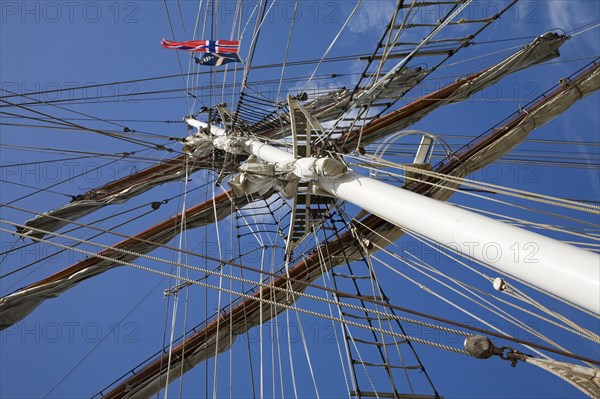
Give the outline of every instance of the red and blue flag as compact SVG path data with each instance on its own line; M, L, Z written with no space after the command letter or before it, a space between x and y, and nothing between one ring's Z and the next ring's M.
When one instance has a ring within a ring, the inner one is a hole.
M239 41L225 40L197 40L178 42L162 39L161 44L163 48L179 50L186 50L191 52L206 53L200 57L195 57L196 63L204 65L218 66L233 62L242 62L238 54L239 48Z

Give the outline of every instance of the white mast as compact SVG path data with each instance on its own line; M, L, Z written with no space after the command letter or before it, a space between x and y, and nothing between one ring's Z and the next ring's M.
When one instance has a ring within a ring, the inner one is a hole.
M427 237L440 244L448 246L489 265L503 272L526 281L600 315L600 256L586 250L468 211L350 171L335 177L319 176L307 166L312 164L317 158L303 158L296 160L292 154L258 140L231 137L237 140L247 153L256 156L266 162L281 165L294 165L294 173L302 180L311 180L315 186L332 195L356 205L390 222ZM191 118L185 118L186 123L199 129L206 129L209 125ZM226 130L210 125L211 134L223 138L227 136Z

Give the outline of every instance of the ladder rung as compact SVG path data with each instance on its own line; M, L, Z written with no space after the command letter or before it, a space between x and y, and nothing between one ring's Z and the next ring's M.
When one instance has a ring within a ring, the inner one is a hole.
M381 392L361 391L357 392L355 391L351 391L350 396L364 397L368 397L389 398L398 398L397 394L388 392Z
M346 336L347 340L351 340L355 342L364 344L369 345L371 345L379 347L385 346L386 345L380 342L379 342L363 340L359 338L354 338L350 336Z
M393 346L397 344L404 344L408 342L408 341L404 339L397 342L381 342L375 341L377 342L365 340L359 338L353 337L349 337L348 335L347 339L351 340L357 343L361 343L363 344L376 346L380 347L385 346Z
M386 363L373 363L365 361L357 360L353 359L352 361L354 364L358 364L370 367L383 367L393 369L398 369L411 370L422 369L422 367L420 366L399 366L393 365Z
M337 231L338 229L332 226L327 226L323 225L322 227L321 225L321 230L332 231Z
M369 397L391 398L406 399L443 399L443 397L436 395L412 394L393 393L385 392L360 391L350 391L350 396Z
M375 321L381 320L384 321L395 320L393 319L388 317L378 316L380 317L374 316L365 316L357 315L347 312L342 312L342 315L350 317L358 320Z
M333 275L337 277L339 277L351 279L371 279L371 276L369 275L348 275L340 273L334 272Z
M369 296L361 295L361 296L349 294L339 293L337 293L337 296L341 298L350 298L359 300L361 299L365 299L379 301L387 301L388 299L387 297L375 296Z

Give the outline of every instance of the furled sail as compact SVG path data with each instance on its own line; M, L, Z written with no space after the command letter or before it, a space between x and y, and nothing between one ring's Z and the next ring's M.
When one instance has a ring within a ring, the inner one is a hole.
M544 359L532 357L524 357L523 359L526 363L534 365L551 373L571 384L593 399L600 399L600 369L590 367L586 367L564 362L560 362L550 359Z
M503 61L482 71L463 78L452 84L427 95L422 98L396 110L368 124L364 128L351 131L338 138L337 142L341 147L353 148L366 145L392 133L403 129L414 124L436 109L444 105L464 101L475 93L480 91L494 84L507 75L532 66L542 63L559 55L558 49L569 37L550 32L536 38L520 50Z
M39 229L51 232L58 230L71 222L79 219L109 204L119 204L145 192L158 185L181 179L185 174L185 154L168 160L134 174L115 181L100 188L89 191L77 197L70 203L64 206L39 215L25 223L26 227L16 230L33 238L42 238L47 234L34 229ZM208 161L200 159L188 165L188 173L192 173L209 165Z
M87 279L120 265L119 261L131 262L138 256L123 253L117 249L123 249L140 254L145 254L169 242L179 230L183 215L179 214L114 245L114 249L105 249L98 254L105 258L91 257L76 263L60 272L5 297L0 300L0 330L4 329L24 318L45 300L54 297ZM230 214L232 203L239 207L243 206L248 202L248 197L235 198L231 192L225 192L217 196L186 210L185 219L188 228L195 228L215 223L215 214L218 221ZM115 259L109 260L103 258Z
M497 129L490 135L482 138L481 141L485 141L487 145L481 149L475 144L468 150L459 165L457 161L452 160L438 172L450 174L454 176L462 177L481 169L497 160L521 143L534 129L543 125L564 112L579 100L600 89L600 64L596 64L571 81L562 81L561 86L552 93L521 112L502 127ZM445 182L436 182L445 187L438 187L434 191L441 191L447 193L440 196L445 200L449 194L447 187L457 188L457 184Z

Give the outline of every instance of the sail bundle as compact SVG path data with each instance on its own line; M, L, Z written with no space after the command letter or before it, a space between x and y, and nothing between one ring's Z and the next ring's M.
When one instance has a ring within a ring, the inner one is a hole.
M159 185L169 182L180 180L185 176L186 155L181 155L158 164L133 175L128 176L113 182L99 189L89 191L84 194L74 198L70 204L38 215L24 223L26 227L20 228L16 231L33 238L42 238L50 232L55 231L107 205L123 203ZM188 164L188 174L206 168L211 164L208 159L198 159Z
M482 150L467 150L467 156L462 158L459 166L453 159L439 173L447 173L453 176L462 177L477 171L494 162L525 140L532 131L548 122L564 112L578 101L600 89L600 64L595 64L578 78L571 81L562 81L561 86L551 95L547 96L532 106L520 113L501 128L497 129L489 136L482 139L488 143ZM434 188L435 192L445 192L440 198L447 198L450 194L448 188L456 188L459 184L447 182L435 182L443 187Z
M545 359L530 357L524 357L523 361L538 367L555 375L572 385L593 399L600 399L600 369L590 367L586 367L564 362L560 362L550 359Z
M383 137L406 128L414 124L436 109L444 105L464 101L475 93L495 84L507 75L538 64L559 56L558 49L569 37L550 32L538 37L519 51L501 62L481 72L469 76L424 97L366 125L364 128L351 131L338 138L337 143L346 147L354 148L370 144Z
M7 328L25 317L47 299L56 297L61 293L73 287L81 282L122 264L122 262L131 262L140 256L126 253L118 249L122 249L137 254L146 254L169 242L179 231L183 215L179 214L156 225L132 237L115 244L112 248L106 249L97 254L103 257L90 257L69 267L51 278L46 279L0 299L0 330ZM250 197L233 198L232 192L224 192L216 197L188 209L185 214L185 222L190 229L211 224L229 215L232 205L240 207L248 203Z

